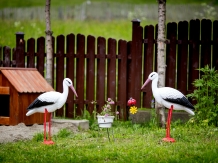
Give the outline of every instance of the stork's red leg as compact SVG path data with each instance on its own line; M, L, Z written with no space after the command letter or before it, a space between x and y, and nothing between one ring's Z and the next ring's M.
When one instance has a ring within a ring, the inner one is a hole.
M170 126L172 114L173 109L173 105L171 105L171 107L168 112L167 124L166 133L166 137L162 139L165 141L170 142L175 142L175 140L174 139L170 137Z
M49 126L49 139L51 142L51 125L52 113L50 113Z
M46 119L47 113L47 109L45 107L44 120L44 141L46 141Z
M172 105L170 110L168 111L170 111L169 118L168 132L168 136L170 137L170 130L171 120L173 108L173 105Z
M44 120L45 118L44 128L45 132L44 130L44 144L50 145L55 143L51 140L51 128L50 130L51 126L51 122L52 112L50 117L49 120L49 140L46 140L46 117L48 112L46 108L45 111L45 116Z
M168 112L167 120L166 133L166 137L170 137L169 130L169 124L170 114L170 110L172 109L169 109Z

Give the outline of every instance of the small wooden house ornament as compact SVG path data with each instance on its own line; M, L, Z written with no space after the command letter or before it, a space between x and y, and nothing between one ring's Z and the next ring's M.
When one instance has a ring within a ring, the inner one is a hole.
M39 124L43 124L44 120L44 115L41 113L36 113L32 115L27 117L26 114L27 110L25 109L41 94L50 91L55 91L47 82L38 71L34 68L18 68L4 67L0 67L0 125L16 125L20 123L24 123L27 125L31 125L35 123Z

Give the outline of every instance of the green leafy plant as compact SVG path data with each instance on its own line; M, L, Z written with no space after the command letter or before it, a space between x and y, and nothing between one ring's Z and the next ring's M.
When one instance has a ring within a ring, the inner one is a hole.
M199 70L201 74L201 78L194 81L193 84L195 86L196 90L192 93L187 96L190 97L194 100L196 100L197 104L195 105L196 111L196 115L191 120L192 122L196 122L205 125L213 125L218 126L218 109L217 98L218 92L217 94L218 86L218 75L217 71L213 68L209 68L209 66L208 65L203 68L197 69Z

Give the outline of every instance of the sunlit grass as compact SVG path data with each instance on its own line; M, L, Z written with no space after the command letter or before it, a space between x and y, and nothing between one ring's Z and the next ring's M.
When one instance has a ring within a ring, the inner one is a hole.
M114 125L113 130L115 141L108 141L106 129L101 129L99 134L97 129L93 129L86 131L81 131L69 134L66 130L61 131L54 139L56 145L46 146L42 142L33 140L31 141L22 141L14 143L0 144L0 162L138 162L213 162L217 162L218 160L217 156L218 148L218 130L213 127L204 127L190 126L185 124L179 125L173 125L171 129L171 136L177 141L174 143L167 143L162 141L162 138L165 137L165 130L154 126L149 128L147 125L132 124L129 122L116 122ZM110 131L110 135L112 139L111 128Z

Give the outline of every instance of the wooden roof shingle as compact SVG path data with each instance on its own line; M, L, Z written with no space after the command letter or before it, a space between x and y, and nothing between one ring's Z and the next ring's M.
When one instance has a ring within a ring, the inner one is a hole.
M54 91L54 90L47 82L43 77L37 70L36 68L18 68L4 67L0 67L0 71L8 80L14 87L19 93L41 93L50 91Z

